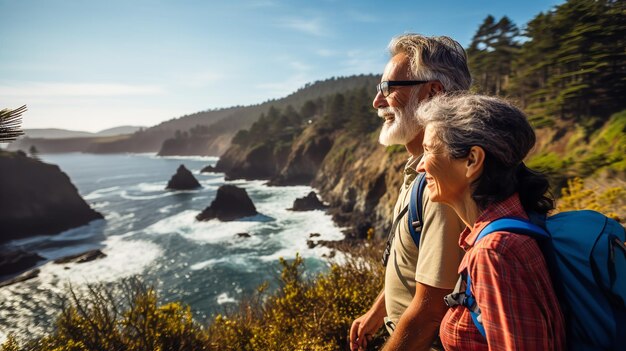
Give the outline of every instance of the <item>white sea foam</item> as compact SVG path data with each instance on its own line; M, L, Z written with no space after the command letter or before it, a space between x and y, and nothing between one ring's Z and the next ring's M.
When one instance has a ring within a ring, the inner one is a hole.
M188 210L166 218L156 223L145 229L145 232L149 234L167 234L176 233L181 235L188 239L206 243L217 243L227 241L231 241L237 233L247 232L257 224L257 222L245 221L234 221L225 223L218 220L198 221L194 217L200 212L191 210Z
M112 282L122 278L134 275L141 274L147 266L162 254L162 250L158 245L146 241L130 240L125 239L118 236L111 236L105 242L106 247L101 250L108 256L103 258L80 264L74 263L59 265L50 262L41 267L41 272L39 278L43 284L57 285L58 283L69 282L75 284L102 282Z
M228 293L225 292L219 295L218 295L216 299L218 304L221 305L225 303L235 303L238 301L232 297L229 296Z
M110 212L105 214L105 219L106 217L107 221L114 222L120 222L126 220L131 219L135 217L135 213L129 210L129 212L123 215L117 212Z
M176 193L174 192L165 192L161 194L153 195L131 195L125 190L120 193L121 197L128 200L149 200L166 197L171 196Z
M199 180L200 184L204 187L212 187L216 188L223 184L224 184L225 181L223 176L221 177L216 177L204 180L200 179Z
M134 178L144 177L148 174L142 173L138 173L134 174L128 174L112 176L100 178L96 179L96 183L100 183L105 181L121 179Z
M153 183L141 183L135 186L138 191L145 192L164 192L167 185L167 182L155 182Z
M113 187L105 188L96 190L82 197L87 200L92 200L104 197L109 195L114 192L115 192L121 188L119 186L115 186Z
M190 266L190 270L191 269L195 271L220 265L227 265L235 268L239 271L246 272L255 272L258 267L250 262L250 254L238 254L203 261L196 263Z
M166 214L171 212L171 210L179 207L183 205L180 203L176 204L169 205L159 209L158 211L161 213L162 213Z
M110 205L111 203L108 201L103 201L101 202L95 202L90 204L92 208L97 209L102 209Z
M211 156L158 156L154 155L150 157L153 158L162 159L183 160L188 160L203 161L215 163L219 160L219 157Z

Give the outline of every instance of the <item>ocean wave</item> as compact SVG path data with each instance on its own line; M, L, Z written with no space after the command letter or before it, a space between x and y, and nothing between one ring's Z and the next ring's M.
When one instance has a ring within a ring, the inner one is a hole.
M163 192L167 186L167 182L155 182L151 183L140 183L133 187L132 189L137 189L138 191L145 192Z
M133 174L128 174L112 176L104 177L96 179L96 183L100 183L105 181L123 179L144 177L148 175L144 173L137 173Z
M92 200L104 197L105 196L109 195L114 192L120 189L120 187L119 186L115 186L113 187L106 188L100 189L98 189L90 193L83 196L84 200Z
M152 158L161 159L184 160L205 161L215 163L219 160L219 157L213 156L160 156L154 155L150 157Z
M217 220L203 221L197 221L195 217L200 211L187 210L166 218L156 223L145 229L146 234L155 234L159 235L176 233L181 235L186 239L204 243L218 243L226 241L232 241L236 234L250 231L258 222L250 221L240 221L222 222Z
M101 251L108 256L103 258L88 262L82 263L57 264L49 263L41 267L41 272L39 278L40 282L45 285L49 284L55 286L59 284L68 282L74 284L105 282L112 282L130 276L141 274L148 265L162 255L162 249L157 245L148 241L134 240L130 240L117 236L111 236L104 243L104 247Z

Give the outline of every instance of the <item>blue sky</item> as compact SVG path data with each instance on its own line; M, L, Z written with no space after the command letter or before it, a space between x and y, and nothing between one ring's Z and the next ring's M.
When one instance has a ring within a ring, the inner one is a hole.
M466 0L412 1L326 0L230 0L226 1L162 0L0 0L0 108L15 108L27 103L29 110L23 117L23 128L58 128L93 131L121 125L152 126L162 121L198 111L236 105L247 105L285 96L307 83L336 76L381 72L388 58L386 47L392 36L410 31L430 35L450 35L466 47L482 20L489 14L499 18L506 14L521 28L540 11L547 11L564 1L550 0L506 1Z

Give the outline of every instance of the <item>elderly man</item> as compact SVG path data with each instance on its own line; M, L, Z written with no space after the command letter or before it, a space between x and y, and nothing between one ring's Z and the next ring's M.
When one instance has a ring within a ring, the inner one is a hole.
M410 235L405 209L408 205L412 187L417 174L416 167L423 154L422 144L424 132L414 115L418 105L436 94L468 89L471 82L465 51L459 43L447 37L429 37L413 34L407 34L392 39L389 46L391 58L385 68L373 105L384 122L378 141L384 145L404 145L410 155L404 171L404 180L394 211L394 221L400 224L392 226L390 254L386 266L384 289L375 300L369 311L354 321L350 331L350 345L352 350L366 349L368 338L384 324L391 335L385 346L385 350L428 350L436 339L440 322L446 311L443 298L452 291L458 278L457 269L463 254L458 244L458 237L464 226L452 209L444 205L430 202L426 190L423 199L423 220L419 248Z

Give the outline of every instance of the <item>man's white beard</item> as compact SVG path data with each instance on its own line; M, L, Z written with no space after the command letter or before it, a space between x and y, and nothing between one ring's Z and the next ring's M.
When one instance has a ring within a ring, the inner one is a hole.
M384 123L379 136L379 143L386 146L395 145L405 145L414 139L421 129L421 127L417 120L413 115L416 109L411 106L407 106L407 108L403 108L387 107L378 109L378 115L381 117L390 113L395 116L393 122L390 124L386 122Z

